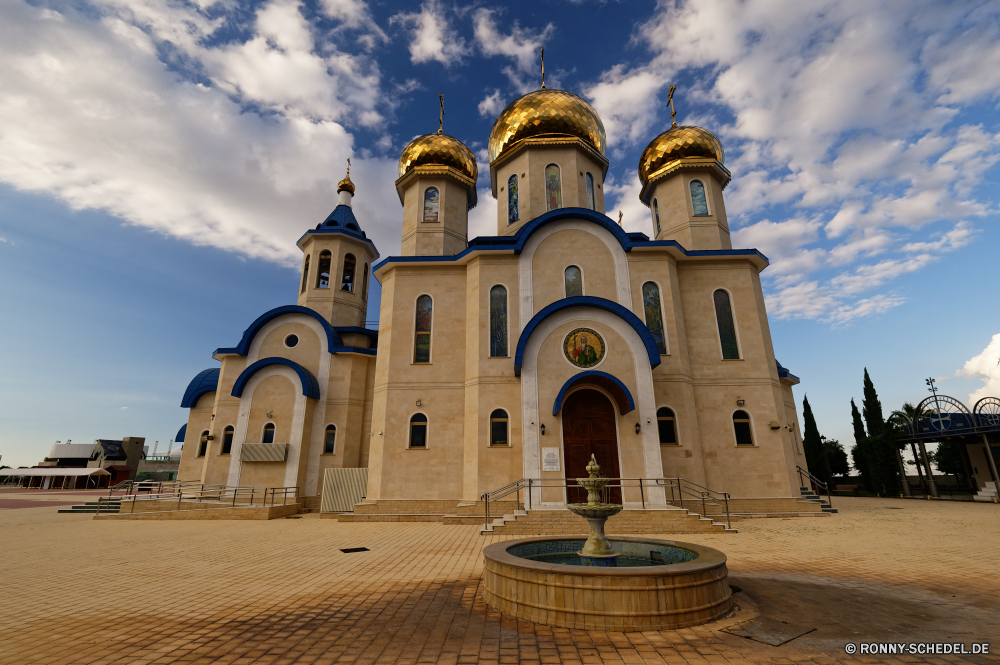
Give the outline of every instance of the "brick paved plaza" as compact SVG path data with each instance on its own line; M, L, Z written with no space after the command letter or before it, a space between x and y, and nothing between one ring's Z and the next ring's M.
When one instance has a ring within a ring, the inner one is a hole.
M678 538L718 548L729 556L730 583L742 589L737 595L740 610L724 621L679 631L632 633L569 631L515 622L487 609L481 598L481 549L500 537L479 535L478 527L417 523L341 523L311 515L263 522L93 521L87 516L56 514L57 503L83 497L55 492L0 493L1 580L0 663L663 663L1000 662L1000 656L848 656L843 649L848 642L992 642L991 650L1000 655L1000 506L965 503L837 498L840 514L829 518L763 519L740 522L738 534L686 534ZM816 630L776 647L724 632L761 621L761 617ZM365 546L372 551L344 554L339 549Z

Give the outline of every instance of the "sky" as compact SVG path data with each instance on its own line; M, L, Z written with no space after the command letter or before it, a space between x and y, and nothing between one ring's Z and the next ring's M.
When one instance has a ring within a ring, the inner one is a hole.
M996 2L839 0L647 1L538 0L528 3L364 2L360 0L217 0L6 0L0 11L0 465L38 464L54 442L142 436L164 449L188 416L178 405L186 385L198 371L217 365L211 351L234 344L259 313L295 301L300 252L294 242L336 206L336 187L351 156L355 214L383 257L399 252L401 211L393 186L400 151L415 136L437 130L439 92L445 95L444 131L462 140L479 159L478 206L470 212L470 237L496 234L496 203L490 194L486 142L494 119L507 104L540 85L538 51L545 46L546 86L574 92L592 103L606 125L610 165L605 188L609 214L622 210L625 229L653 235L648 210L639 202L638 159L646 144L668 127L667 87L676 84L677 122L707 127L721 139L733 180L724 192L734 246L758 248L772 261L762 277L776 355L797 377L796 401L808 395L822 434L853 445L849 400L861 400L864 368L868 367L886 413L926 396L924 378L936 377L941 391L967 403L1000 392L1000 298L996 287L1000 120L1000 6Z

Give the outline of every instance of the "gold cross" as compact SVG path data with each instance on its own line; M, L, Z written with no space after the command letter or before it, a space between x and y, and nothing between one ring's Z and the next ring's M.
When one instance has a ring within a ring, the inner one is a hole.
M541 61L541 72L542 78L541 89L544 90L546 89L545 83L544 62L544 47L541 47L540 59Z
M676 118L676 112L674 108L673 99L674 94L676 90L676 86L670 84L668 94L668 103L671 113L672 127L677 127Z
M351 162L350 158L347 158L347 174L349 177L350 165L351 167Z
M619 218L618 220L619 226L622 226L622 220L623 214L621 210L619 210Z
M443 92L439 96L440 105L439 128L438 133L441 134L443 133L443 117L445 112L443 102Z

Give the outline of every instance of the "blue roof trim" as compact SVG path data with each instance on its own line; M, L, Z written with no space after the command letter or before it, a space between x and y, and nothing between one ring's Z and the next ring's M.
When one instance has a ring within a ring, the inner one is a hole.
M293 361L283 358L272 357L259 360L246 368L240 375L235 383L231 394L235 397L241 397L246 385L255 373L266 367L274 365L284 365L293 369L299 377L302 385L302 394L308 397L318 399L320 395L318 380L308 370Z
M574 307L591 307L604 310L616 315L630 325L636 332L642 340L647 352L651 368L657 367L660 363L660 357L654 338L646 326L634 313L617 303L606 299L590 296L578 296L559 300L547 306L535 314L523 330L519 338L514 362L515 376L520 376L523 354L527 343L532 333L539 324L548 317L562 310Z
M197 403L199 398L205 394L210 392L214 392L217 388L220 374L220 368L214 368L201 371L192 379L184 393L181 404L181 408L193 408Z
M373 243L361 228L350 206L341 204L337 206L323 222L317 225L315 229L307 231L297 242L301 242L307 235L321 233L338 233L350 236L358 240L365 242L370 245L374 253L378 257L378 251Z
M333 329L339 333L350 333L363 335L369 338L373 346L376 346L378 341L378 331L355 326L338 326Z
M629 409L626 411L622 411L621 415L628 413L635 409L635 404L630 392L623 382L616 377L603 371L593 370L588 370L575 375L566 381L560 390L554 402L552 415L556 416L562 408L563 399L567 390L573 385L580 380L589 377L599 377L607 379L615 383L623 392L628 401Z
M779 361L776 360L776 364L779 378L788 378L796 383L801 383L800 379L796 376L790 373L788 369L782 366Z
M755 249L709 250L687 250L675 241L652 241L643 233L627 233L615 222L605 215L589 209L579 208L561 208L544 214L525 224L514 236L481 236L471 240L466 250L451 256L391 256L373 265L373 272L390 263L431 262L455 262L471 252L480 250L511 251L520 255L524 245L533 233L546 225L566 218L583 219L595 223L609 231L618 241L625 252L630 252L635 248L675 247L688 257L733 256L756 256L769 264L767 257Z
M327 320L318 313L310 308L296 305L287 305L270 310L259 317L244 331L241 341L236 347L216 349L213 355L220 354L233 354L246 356L253 339L263 326L273 319L286 314L303 314L311 316L320 322L326 332L329 352L334 353L336 348L345 348L340 336Z
M186 435L187 423L185 423L178 431L173 442L178 443L183 443L185 439Z

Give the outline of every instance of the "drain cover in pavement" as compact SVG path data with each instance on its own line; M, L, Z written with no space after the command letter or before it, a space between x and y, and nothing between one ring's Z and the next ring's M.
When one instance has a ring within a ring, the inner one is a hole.
M746 624L723 629L723 632L764 643L773 646L779 646L805 634L811 632L816 629L788 623L768 618L760 617Z
M370 551L367 547L357 547L355 548L347 548L339 550L344 553L350 553Z

